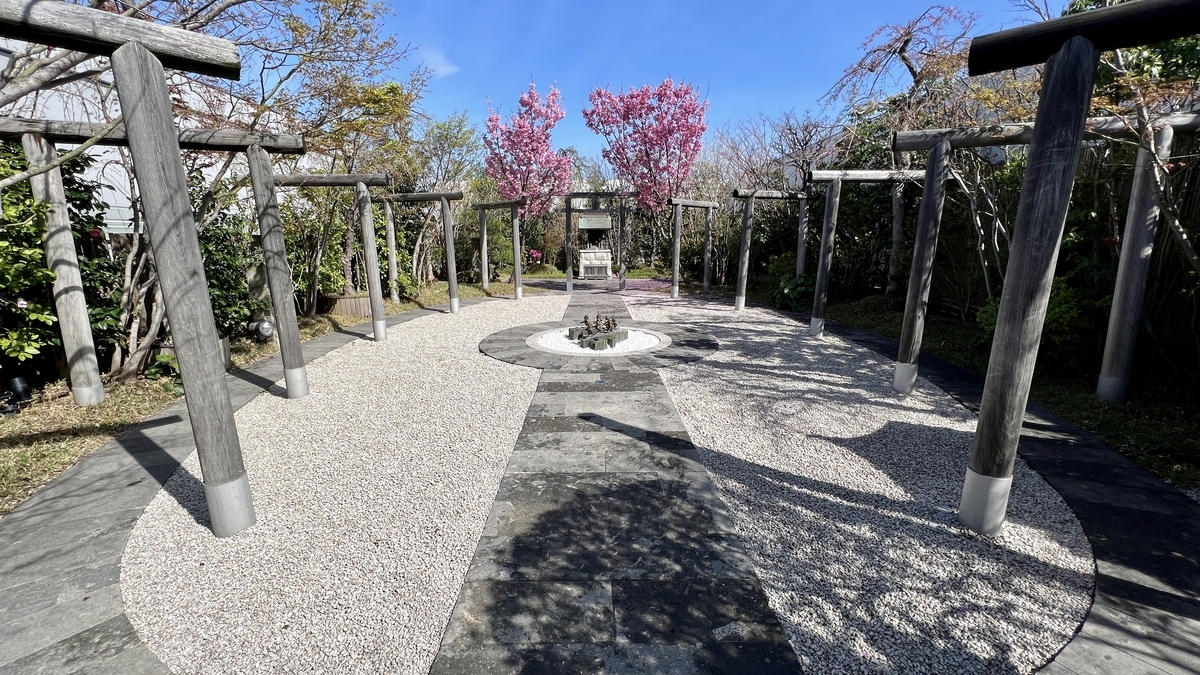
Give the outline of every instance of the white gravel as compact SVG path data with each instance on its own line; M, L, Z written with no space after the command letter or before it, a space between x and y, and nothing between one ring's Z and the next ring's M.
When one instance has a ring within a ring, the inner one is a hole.
M426 673L433 659L538 380L539 371L497 361L478 352L478 341L491 333L515 326L562 319L567 296L534 296L519 302L497 301L464 307L459 315L433 315L390 328L387 342L355 341L309 364L312 395L294 400L263 394L236 413L259 524L234 538L216 539L180 503L204 509L198 462L194 453L150 504L132 532L123 558L121 581L127 615L149 647L176 673Z
M1058 494L1020 460L1017 464L1007 526L994 540L974 536L958 524L956 513L976 417L922 378L915 393L906 399L891 391L892 364L874 353L835 337L809 338L805 326L767 310L748 309L736 315L728 303L689 298L664 304L660 293L626 297L635 320L688 324L714 334L722 348L704 361L660 371L690 433L734 517L770 599L808 673L880 672L905 673L1029 672L1047 661L1071 638L1090 607L1094 565L1090 547L1078 523Z
M1200 502L1200 489L1192 489L1183 491L1192 498L1198 502Z
M641 331L629 329L627 338L619 343L614 347L606 347L600 351L582 347L575 341L568 338L568 328L563 330L545 334L538 338L537 343L540 347L553 351L566 354L576 354L607 355L645 350L658 346L660 341L658 336Z

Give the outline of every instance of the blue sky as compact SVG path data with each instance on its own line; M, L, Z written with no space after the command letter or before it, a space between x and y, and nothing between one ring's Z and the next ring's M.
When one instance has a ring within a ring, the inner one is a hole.
M709 129L762 112L771 116L787 110L818 110L820 98L860 54L859 45L881 24L908 21L929 7L929 0L761 0L755 3L669 2L658 0L591 1L515 0L416 0L396 5L388 26L399 42L418 47L408 63L397 64L399 80L415 62L423 62L436 72L422 107L437 118L465 110L481 128L487 114L487 101L509 113L531 80L543 94L554 84L562 91L567 116L555 130L555 147L575 146L584 156L598 154L603 142L585 127L581 114L590 91L600 85L614 89L660 83L667 76L692 83L710 101ZM964 0L952 5L979 15L976 35L1024 23L1008 0Z

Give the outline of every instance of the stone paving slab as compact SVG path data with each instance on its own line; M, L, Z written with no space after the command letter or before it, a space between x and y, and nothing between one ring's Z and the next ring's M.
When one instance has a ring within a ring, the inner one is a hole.
M621 359L599 356L548 359L518 352L528 336L551 327L577 325L584 315L615 315L624 326L636 327L619 296L575 293L563 323L521 327L495 335L481 343L481 351L504 360L544 369L431 673L636 673L799 672L799 663L765 595L728 514L655 368L702 358L718 347L711 337L690 329L653 324L653 329L671 335L672 345L652 359L635 353Z

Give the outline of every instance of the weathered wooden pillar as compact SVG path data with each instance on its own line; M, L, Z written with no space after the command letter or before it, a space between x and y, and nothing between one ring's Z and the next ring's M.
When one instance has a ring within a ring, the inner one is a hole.
M735 297L735 311L740 311L744 309L745 303L750 257L751 233L754 197L746 197L743 203L743 224L741 236L738 273Z
M111 66L123 115L139 191L185 390L185 400L201 465L203 482L214 534L221 538L234 535L257 522L236 428L200 250L163 67L153 55L138 43L128 43L112 53Z
M912 393L918 373L918 365L941 218L946 191L946 178L950 149L950 141L943 139L929 151L913 257L907 291L906 303L899 349L894 373L893 386L895 391L906 395Z
M822 337L825 323L825 313L834 248L834 243L842 179L836 177L827 184L824 218L818 264L817 278L815 283L814 302L809 330L811 336Z
M676 300L679 296L680 270L680 256L682 221L682 206L677 204L673 208L672 249L672 275L671 298Z
M485 209L479 209L480 227L480 250L481 272L481 286L484 291L489 290L489 282L487 244L487 213Z
M384 201L383 205L386 224L386 244L388 251L388 276L389 298L393 303L399 303L397 263L397 255L394 213L390 201Z
M47 266L55 275L52 287L57 318L68 365L70 385L74 402L78 405L96 405L104 401L105 393L99 369L70 218L69 209L60 169L54 168L30 179L33 198L49 205L45 220L46 230L44 245ZM30 169L44 166L58 159L55 147L40 136L26 133L21 139Z
M518 206L511 206L511 216L513 232L513 247L514 269L513 275L516 300L522 300L522 285L521 272L522 250L519 213Z
M797 252L796 257L796 276L800 277L805 274L806 266L807 245L806 241L807 233L807 199L802 198L797 201L799 211L798 220Z
M566 277L566 291L570 293L573 289L573 244L571 216L572 206L570 197L564 197L565 203L564 244L566 268L565 273Z
M377 245L373 220L373 211L368 188L363 182L357 182L355 187L363 244L369 298L373 323L374 341L383 341L387 339L387 326L380 279Z
M903 226L904 214L904 183L900 181L894 181L891 186L892 212L892 246L889 253L888 276L884 294L891 297L899 292L899 285L901 276L899 258L899 254L904 244L904 230Z
M1099 56L1090 41L1078 36L1071 38L1047 61L1025 177L1014 227L1007 272L1000 303L974 443L959 510L959 521L977 533L991 535L1003 526L1012 479L1013 468L1075 174Z
M276 327L275 333L280 349L288 398L299 398L309 394L309 385L296 315L294 290L287 256L285 236L279 210L270 155L260 146L252 145L247 148L247 156L267 277Z
M1102 363L1096 394L1100 398L1114 404L1125 402L1142 310L1144 296L1161 204L1161 196L1167 177L1165 170L1160 176L1154 164L1159 161L1164 163L1169 160L1173 138L1173 127L1165 126L1154 133L1157 158L1144 147L1139 149L1127 214Z
M451 312L456 315L459 311L459 300L454 242L454 224L453 217L448 199L441 196L440 200L445 240L446 265Z
M624 198L622 197L619 204L620 251L619 258L618 286L620 291L626 290L626 266L628 243L628 228L626 208Z
M710 290L711 276L712 225L713 225L713 207L705 207L705 235L703 257L703 289L706 293Z

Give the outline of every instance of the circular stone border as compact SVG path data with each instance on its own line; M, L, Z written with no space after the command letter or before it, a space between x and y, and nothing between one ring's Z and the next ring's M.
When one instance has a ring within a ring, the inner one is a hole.
M670 336L658 330L654 330L643 327L633 328L621 326L630 330L635 330L658 337L659 343L653 346L633 351L612 353L598 352L597 355L616 356L627 356L650 353L669 347L673 341ZM551 354L566 356L592 356L589 354L570 353L553 350L538 344L538 340L544 335L560 332L564 329L560 327L537 332L526 338L526 345L536 350Z
M719 343L713 336L694 329L668 324L622 320L620 327L654 333L667 342L647 350L607 355L601 353L580 355L563 354L532 346L527 342L534 336L579 325L577 321L563 321L524 325L490 334L478 344L482 353L508 363L546 370L588 371L594 369L594 365L616 369L639 368L664 368L696 361L705 358L719 349Z

